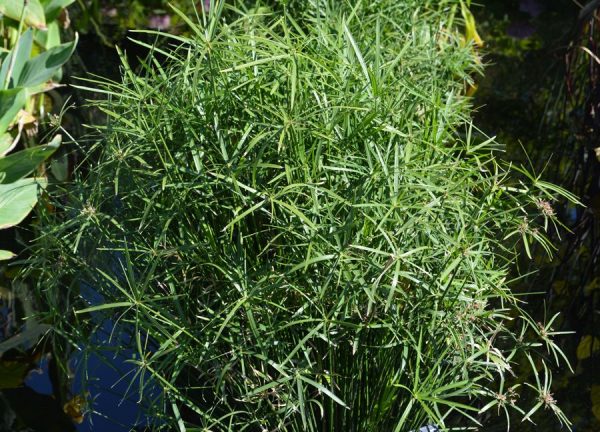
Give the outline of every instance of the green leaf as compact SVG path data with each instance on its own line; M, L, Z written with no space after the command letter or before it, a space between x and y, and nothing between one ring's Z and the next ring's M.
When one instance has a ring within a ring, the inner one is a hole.
M52 21L48 23L48 28L46 31L42 31L36 32L35 37L35 42L40 46L44 47L45 50L48 50L61 44L61 40L60 35L60 25L58 21Z
M15 60L14 65L12 71L12 78L20 76L25 65L31 56L33 44L33 32L30 28L20 36L17 44L15 48Z
M11 259L16 256L14 253L6 250L0 250L0 261L5 260L7 260Z
M347 407L343 400L342 400L326 387L319 383L311 379L301 375L298 375L297 378L312 386L320 392L325 394L331 398L335 402L343 407Z
M24 14L24 23L29 26L39 29L46 29L46 23L44 9L39 0L29 0L27 8ZM23 14L24 0L0 0L0 14L4 15L19 22Z
M13 138L10 134L6 133L0 136L0 156L3 156L10 151L11 148L13 143Z
M0 229L4 229L19 224L31 211L37 202L38 196L38 188L46 186L46 179L27 178L8 184L0 184Z
M20 37L2 65L0 69L0 85L4 85L7 81L7 76L12 63L12 69L8 88L16 87L14 77L18 77L20 75L24 65L30 57L33 44L33 31L28 28Z
M52 174L59 182L63 182L67 180L69 176L69 159L67 154L63 154L58 156L54 156L50 164L50 169Z
M76 0L41 0L42 5L46 16L46 21L49 22L53 21L57 19L62 9L67 7L72 4Z
M21 108L25 105L26 99L26 91L21 88L14 88L16 89L0 90L0 134L4 134L10 124L15 118Z
M12 183L24 177L29 174L38 167L38 165L54 153L61 143L61 135L56 135L49 144L45 145L32 147L12 154L0 159L0 184L5 184Z
M69 59L73 52L77 43L78 38L77 33L74 41L57 46L50 49L27 61L17 81L18 86L26 87L35 86L43 83L49 80L58 70Z

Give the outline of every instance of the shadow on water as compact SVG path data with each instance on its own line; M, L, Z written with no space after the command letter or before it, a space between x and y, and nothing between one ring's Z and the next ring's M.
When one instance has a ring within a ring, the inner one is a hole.
M142 360L138 351L149 353L156 351L158 347L150 338L135 340L132 336L134 330L130 324L121 322L118 314L107 314L103 309L89 313L96 329L91 336L88 343L71 357L71 367L75 374L72 384L72 394L87 394L87 399L93 409L77 429L81 432L88 431L100 432L109 431L129 431L134 427L138 430L144 430L148 427L156 424L156 420L148 417L144 413L149 411L152 404L160 404L162 392L159 386L155 384L144 369L139 366ZM119 283L125 283L126 277L123 273L122 257L109 252L107 269ZM90 307L102 305L107 302L92 285L82 284L80 294Z
M143 414L154 404L161 403L162 391L139 365L141 360L137 348L139 343L147 354L159 348L149 338L136 340L130 335L134 332L129 324L120 322L119 317L101 310L89 313L89 324L95 329L86 344L81 346L69 356L67 369L72 376L64 395L65 380L59 374L56 362L61 361L59 356L53 356L44 345L21 341L21 350L13 349L2 353L0 370L0 432L32 431L41 432L66 432L70 431L121 432L148 430L159 423ZM101 294L89 285L82 284L80 294L90 307L98 306L107 303ZM117 281L122 275L117 266L108 265ZM59 401L69 399L65 406ZM3 375L7 370L12 376Z

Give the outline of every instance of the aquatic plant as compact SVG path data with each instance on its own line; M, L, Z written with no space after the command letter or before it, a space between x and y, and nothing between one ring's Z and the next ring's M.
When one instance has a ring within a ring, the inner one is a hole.
M120 349L135 351L131 390L143 398L145 385L160 385L164 392L152 409L164 426L188 430L239 431L412 431L431 423L443 428L477 426L496 413L519 412L526 421L545 407L569 425L552 396L550 366L564 359L553 340L552 321L537 324L523 312L509 282L519 248L537 243L553 253L544 233L557 223L551 202L558 197L576 198L521 167L503 163L495 139L475 140L466 89L480 66L473 49L457 31L464 5L458 0L352 2L318 0L265 2L217 1L194 20L179 12L194 36L163 35L173 47L155 47L138 72L123 58L121 83L93 80L85 84L108 95L106 100L92 103L108 117L80 172L54 199L55 212L42 214L28 274L38 280L37 292L49 307L42 317L56 326L59 344L70 341L72 349L103 350L102 342L91 335L109 319L116 334L128 334ZM508 386L508 379L516 366L531 368L535 381ZM113 356L116 346L106 340L106 356Z
M49 19L63 7L55 2L46 11L38 1L13 1L0 1L1 24L4 35L4 47L0 52L0 229L5 229L19 224L31 211L37 201L40 186L44 187L46 181L42 176L25 178L55 151L61 141L60 135L55 136L50 143L44 146L34 146L6 155L18 146L25 129L32 124L37 125L37 120L33 115L36 101L42 101L41 94L52 88L52 80L73 52L76 41L60 45L59 29L56 17ZM15 257L12 252L0 249L0 261ZM45 51L33 56L35 41L35 50ZM69 1L57 2L66 5Z
M63 138L56 133L61 118L47 116L52 107L51 98L46 98L47 92L54 92L61 77L63 64L72 56L77 40L61 44L61 29L68 24L64 19L65 9L74 0L0 0L0 156L0 229L9 231L2 231L0 278L0 412L0 430L18 430L28 428L39 430L41 423L64 431L75 430L70 420L63 412L56 398L38 393L25 385L26 378L43 354L45 349L36 343L51 327L32 319L24 323L23 317L34 315L35 304L26 283L13 281L18 268L13 259L16 255L7 239L17 232L22 233L25 227L18 227L32 211L48 183L48 172L56 173L61 164L54 164L47 170L45 162L58 148ZM38 133L40 128L46 129L44 134ZM16 233L14 238L22 239Z

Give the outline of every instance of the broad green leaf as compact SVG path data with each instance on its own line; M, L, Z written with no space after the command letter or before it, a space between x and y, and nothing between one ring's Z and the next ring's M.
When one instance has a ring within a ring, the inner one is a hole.
M5 88L6 80L6 78L11 61L10 62L12 55L13 51L11 49L10 51L2 53L1 63L0 68L0 88Z
M39 29L46 29L46 23L44 9L39 0L28 0L28 4L24 14L24 23L29 26ZM19 21L22 17L25 0L0 0L0 14L5 15L10 18Z
M11 148L14 140L12 136L10 134L6 133L0 136L0 156L4 156Z
M14 258L12 257L16 256L14 253L6 250L0 250L0 261L4 260L8 260Z
M56 21L52 21L48 23L48 27L46 31L37 31L35 34L35 43L47 50L48 50L56 46L60 45L61 41L60 36L60 24Z
M55 155L52 160L50 165L50 169L52 174L59 182L63 182L68 179L69 171L69 160L67 154L63 154L58 156Z
M1 49L0 47L0 76L6 76L6 71L8 70L9 62L5 61L9 58L11 51L6 49L2 47ZM4 88L3 87L5 80L5 79L0 81L0 88Z
M59 84L51 81L49 81L32 87L27 87L27 96L30 97L37 94L46 92L56 88L63 86Z
M45 179L27 178L8 184L0 184L0 229L8 228L19 224L31 211L37 202L38 196L38 187L45 187L47 183Z
M76 0L41 0L42 5L46 16L46 21L49 23L57 19L62 9L67 7L72 4Z
M70 57L74 51L78 38L77 33L74 41L57 46L50 49L27 61L20 75L17 80L17 85L25 87L35 86L43 83L49 80Z
M30 29L28 29L20 36L17 44L15 48L15 58L14 65L12 70L12 74L13 82L15 81L14 78L20 76L25 65L31 56L33 44L33 31Z
M21 108L25 105L26 99L26 93L25 89L19 88L4 90L0 90L0 134L4 134L10 124L15 118Z
M29 148L12 154L0 159L0 184L7 184L12 183L26 176L38 167L38 165L54 153L61 143L61 135L56 135L49 144Z
M31 55L33 43L33 31L29 28L20 36L14 48L10 52L0 69L0 85L4 85L7 81L7 76L10 72L10 77L11 79L9 83L8 88L16 87L14 77L18 77L21 73L23 67ZM12 71L8 71L12 63Z

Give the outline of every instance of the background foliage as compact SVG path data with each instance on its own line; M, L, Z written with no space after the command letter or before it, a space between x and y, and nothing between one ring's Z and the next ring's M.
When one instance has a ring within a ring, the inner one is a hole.
M522 0L510 2L487 1L485 7L475 10L488 53L486 60L491 63L476 95L476 103L479 107L475 121L485 130L500 137L507 145L507 155L511 160L526 161L522 148L526 149L534 165L546 171L544 176L578 194L587 207L576 208L566 203L559 203L555 208L570 229L562 231L557 260L544 264L543 253L534 261L543 268L521 282L518 288L520 292L545 292L544 302L531 300L527 310L541 319L548 309L562 312L555 324L557 329L575 331L559 338L558 342L574 365L574 372L564 369L556 369L556 396L578 430L593 431L600 429L597 365L599 352L597 316L598 312L597 270L598 248L598 161L596 153L598 128L594 121L598 90L596 85L598 72L597 51L597 9L587 7L587 14L580 15L581 9L568 1L535 2ZM553 424L541 418L538 428L552 431ZM523 430L540 430L524 426ZM536 269L525 265L526 271Z
M54 106L57 84L62 75L62 68L74 51L78 39L61 44L61 30L69 25L65 9L73 0L31 1L1 0L0 5L0 35L2 43L0 50L0 228L2 232L2 248L10 248L23 239L13 227L24 221L33 209L48 183L48 172L57 180L63 180L64 164L59 157L49 166L43 162L59 148L62 136L55 134L61 119L55 113L63 107ZM14 265L15 252L1 249L0 260L4 261L0 269L0 430L17 430L27 426L38 428L42 425L48 430L72 430L73 425L56 400L47 395L38 394L24 384L29 373L43 356L45 349L35 343L49 330L50 325L31 319L24 324L22 319L36 312L27 283L13 280L18 270ZM32 417L29 410L34 406L39 416ZM50 144L39 145L40 141L46 141Z

